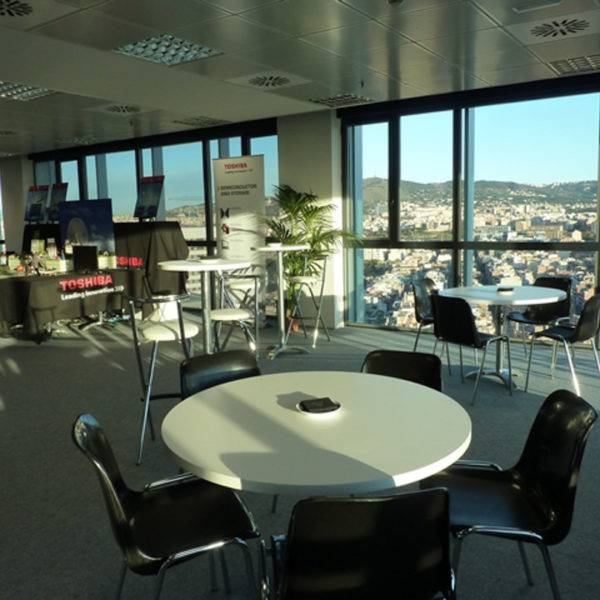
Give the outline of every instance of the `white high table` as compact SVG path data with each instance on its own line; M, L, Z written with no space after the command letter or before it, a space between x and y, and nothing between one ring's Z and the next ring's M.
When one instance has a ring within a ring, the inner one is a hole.
M444 296L461 298L472 304L482 304L499 307L495 314L495 335L501 335L504 319L504 309L508 306L523 306L552 303L562 300L566 297L566 292L562 290L531 285L521 286L512 286L483 285L479 286L469 286L457 287L439 290L439 294ZM498 349L496 356L496 370L484 370L483 375L494 375L507 384L509 383L508 372L503 366L503 349ZM504 287L513 288L509 293L498 290ZM514 380L510 384L514 386ZM471 375L477 371L467 375Z
M417 481L444 469L462 456L471 441L471 421L466 411L450 397L425 386L399 379L373 374L331 371L307 371L262 375L226 383L197 393L180 403L168 413L162 424L162 437L171 456L180 466L211 482L231 488L270 494L328 495L364 493L389 489ZM301 412L297 407L300 400L328 396L342 405L336 412L314 415Z
M203 349L205 354L212 353L213 346L212 342L211 309L211 295L210 272L228 271L247 268L251 265L250 261L229 260L215 257L208 257L203 259L192 259L163 261L158 263L159 267L167 271L188 272L198 272L202 273L202 308L203 332Z
M278 299L277 313L278 317L278 333L279 337L278 344L269 349L268 357L273 360L278 354L283 353L287 350L285 330L285 319L284 290L285 284L284 280L283 257L283 253L289 251L300 251L309 249L308 244L284 244L273 243L263 246L252 249L259 252L273 253L277 253ZM309 352L304 348L298 348L294 347L288 349L304 352Z

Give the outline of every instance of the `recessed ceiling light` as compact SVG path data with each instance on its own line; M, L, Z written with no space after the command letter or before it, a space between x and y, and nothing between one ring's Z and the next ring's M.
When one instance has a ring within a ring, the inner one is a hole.
M151 38L121 46L115 49L116 52L168 66L176 65L185 62L202 59L222 54L221 51L213 49L180 39L168 34L163 34Z
M25 101L33 100L56 93L55 91L43 88L37 88L23 84L1 81L0 82L0 98L5 98L14 100Z
M596 55L581 56L549 62L550 66L560 75L567 75L595 71L600 70L600 54L594 54Z
M530 0L532 1L523 2L519 4L512 7L513 11L519 14L525 13L552 7L557 6L563 3L563 0Z

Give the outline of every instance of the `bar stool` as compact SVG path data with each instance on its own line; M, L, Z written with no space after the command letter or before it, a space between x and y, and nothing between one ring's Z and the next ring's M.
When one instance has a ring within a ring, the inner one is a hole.
M199 332L199 327L194 323L183 320L181 302L188 294L169 294L144 298L127 296L130 321L142 390L142 400L144 404L144 410L142 419L137 465L141 464L146 430L148 423L150 427L151 439L155 440L155 433L151 417L150 404L152 400L168 398L180 398L180 392L153 394L152 388L159 342L181 341L185 358L189 358L193 353L193 339ZM152 342L152 348L147 369L142 354L141 345L145 342Z
M299 276L292 276L288 278L288 283L292 290L294 299L294 306L290 318L286 335L286 343L290 333L294 319L298 318L302 326L305 337L307 337L306 327L304 321L307 319L314 319L314 327L312 335L312 348L316 347L317 338L319 333L319 325L323 328L328 340L331 341L328 329L322 317L322 306L324 291L327 262L327 255L322 255L310 258L315 258L321 264L313 272L309 272L307 262L308 256L305 254L304 259L303 274ZM312 301L316 314L313 316L304 316L300 307L300 300L307 292Z

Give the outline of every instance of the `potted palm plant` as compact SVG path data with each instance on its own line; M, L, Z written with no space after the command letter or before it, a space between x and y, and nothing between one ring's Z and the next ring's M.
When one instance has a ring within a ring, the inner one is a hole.
M330 254L344 243L355 245L360 241L352 232L342 229L334 229L332 225L332 214L335 207L332 203L321 201L313 192L300 192L285 184L275 187L273 201L278 211L276 215L265 217L268 239L286 245L307 244L309 249L296 252L286 252L283 256L284 276L288 279L295 276L307 275L317 277L321 276L322 256ZM286 306L286 316L293 313L295 299L295 290L293 284L287 287Z

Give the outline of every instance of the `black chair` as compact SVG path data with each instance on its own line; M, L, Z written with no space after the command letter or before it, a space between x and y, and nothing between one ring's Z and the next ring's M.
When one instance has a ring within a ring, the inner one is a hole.
M367 373L386 375L419 383L440 391L442 390L442 367L441 360L437 355L425 353L393 350L374 350L367 354L362 364L361 371Z
M597 412L580 397L567 390L558 390L549 395L538 412L519 460L515 466L504 470L491 463L470 463L466 461L421 482L421 488L436 488L442 486L448 489L450 496L450 527L456 538L453 565L457 574L462 541L469 534L476 533L514 540L518 542L528 582L532 586L531 574L522 542L536 544L542 553L555 600L561 598L547 546L561 542L569 532L583 451L590 431L597 418Z
M459 350L461 381L464 381L462 351L462 346L467 346L476 349L483 349L483 355L477 374L472 397L471 406L474 403L484 366L488 348L491 343L498 343L497 352L501 350L501 342L505 342L507 347L508 365L508 380L506 384L512 396L512 376L510 346L510 341L507 335L496 335L478 331L470 305L464 299L444 296L440 294L431 295L434 313L434 330L436 338L436 345L438 340L459 345Z
M427 600L441 592L445 598L454 598L454 579L450 563L448 497L446 490L438 489L383 497L326 499L320 498L303 500L295 505L291 518L287 536L273 539L274 574L279 600L336 600L409 598L413 600ZM269 585L263 584L263 598L267 597Z
M575 371L571 351L575 343L590 340L598 370L600 374L600 363L595 340L600 324L600 294L596 294L588 299L575 326L569 325L555 325L541 331L532 333L531 338L525 392L528 388L534 344L537 338L547 338L554 341L551 371L553 377L556 359L556 343L561 342L564 346L572 378L575 393L580 394L579 383Z
M189 358L183 361L180 366L180 378L181 398L184 399L197 392L230 381L260 375L260 371L254 353L249 350L231 350L214 354L200 355Z
M569 317L570 313L572 279L568 277L546 277L539 277L534 281L533 286L557 289L567 292L566 298L560 301L547 304L540 304L528 306L524 311L515 310L509 312L505 315L505 319L515 323L520 326L523 338L524 350L526 350L526 326L547 326L557 319Z
M417 335L414 344L413 351L416 351L422 327L434 324L433 307L431 301L431 295L436 292L436 286L434 281L430 277L411 281L412 291L413 289L415 315L418 325Z
M140 575L154 575L158 577L155 598L159 598L165 573L167 569L191 558L233 544L243 549L249 583L255 594L257 593L251 558L245 540L259 537L259 532L250 513L235 492L196 478L190 474L184 474L149 484L141 491L135 491L126 486L106 436L94 417L83 413L74 422L72 430L73 441L93 464L101 486L115 538L123 554L124 561L119 581L117 597L120 598L126 574L128 569Z

